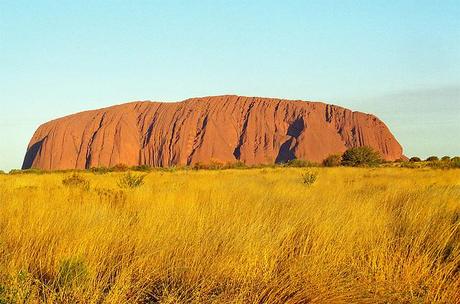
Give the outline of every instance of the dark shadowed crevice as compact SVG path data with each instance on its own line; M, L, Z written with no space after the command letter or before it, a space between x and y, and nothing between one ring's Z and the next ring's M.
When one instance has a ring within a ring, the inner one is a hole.
M85 169L90 169L92 160L92 145L96 137L101 129L102 129L104 121L106 117L107 113L103 113L97 129L93 134L89 142L88 143L87 153L85 163Z
M30 169L31 169L35 159L36 159L37 155L39 155L42 148L42 146L47 137L46 137L41 140L37 142L30 147L28 149L26 153L22 167L23 170Z
M203 120L201 127L197 129L195 136L194 141L191 152L187 159L187 165L191 165L193 157L199 147L200 148L202 145L204 140L204 136L206 132L206 126L207 128L209 114L206 114L206 115Z
M254 106L255 102L251 102L246 113L244 118L238 143L235 149L234 150L233 154L236 160L240 160L241 154L241 147L243 146L245 137L247 132L247 128L251 111Z
M297 146L291 147L293 141L298 138L305 128L305 124L303 118L301 117L293 121L288 127L287 134L290 138L285 141L280 147L278 154L275 160L276 163L283 163L296 159L295 151L296 147Z
M300 136L300 135L303 131L305 126L304 121L302 117L299 118L297 118L293 123L292 122L288 128L287 135L291 136L296 138Z
M285 163L296 158L294 152L292 148L291 150L291 145L294 138L291 137L291 138L284 142L280 147L279 152L276 158L275 162L278 163Z

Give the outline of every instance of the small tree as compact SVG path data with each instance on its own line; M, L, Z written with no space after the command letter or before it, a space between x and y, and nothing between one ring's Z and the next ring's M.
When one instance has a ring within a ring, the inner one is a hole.
M375 166L383 162L383 161L379 153L372 148L367 146L360 147L356 147L348 149L342 156L342 164L346 166Z
M419 157L413 156L415 157L412 157L408 160L411 162L421 162L422 161L420 157Z
M333 155L329 155L326 159L323 160L323 165L326 167L333 167L340 166L341 164L342 159L341 155L337 154L331 154Z
M427 158L426 161L430 162L437 161L440 159L436 156L431 156Z
M441 161L448 162L452 159L448 156L443 156L441 159Z
M458 156L454 157L451 160L452 167L456 168L460 168L460 157Z

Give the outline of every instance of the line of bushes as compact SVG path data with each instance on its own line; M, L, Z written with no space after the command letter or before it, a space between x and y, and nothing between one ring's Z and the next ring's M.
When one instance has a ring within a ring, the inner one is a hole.
M439 161L448 162L452 162L457 163L455 162L460 162L460 156L452 157L452 158L449 156L444 156L440 159L436 156L430 156L423 161L427 162L435 162ZM415 156L409 159L410 162L422 162L423 160L419 157Z
M454 157L444 156L440 158L436 156L430 156L423 160L419 157L415 156L410 158L408 162L402 165L404 167L414 168L423 167L428 167L445 169L454 168L460 168L460 157L458 156Z
M380 154L372 148L367 146L354 147L347 150L342 154L333 154L324 159L322 163L318 163L300 159L294 159L286 162L274 164L269 164L247 165L240 161L225 163L213 161L209 163L196 163L190 166L152 167L147 165L143 165L131 167L121 164L111 167L96 167L86 170L58 170L53 172L67 173L72 172L91 172L97 174L105 174L113 172L127 172L131 171L140 172L146 172L157 171L170 172L178 170L214 170L237 169L260 168L292 167L296 168L311 167L335 167L339 166L368 167L377 166L388 162L384 161ZM444 156L440 159L436 156L430 156L423 161L421 158L414 156L409 159L409 161L401 160L396 161L400 167L412 168L425 167L427 166L435 168L460 168L460 156L452 157ZM37 169L30 169L26 170L11 170L8 174L45 174L51 172Z

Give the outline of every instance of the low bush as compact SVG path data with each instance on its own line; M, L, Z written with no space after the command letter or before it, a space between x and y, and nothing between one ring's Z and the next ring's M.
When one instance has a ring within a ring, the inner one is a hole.
M135 166L131 168L126 165L122 164L118 164L112 167L92 167L92 168L88 170L96 174L106 174L112 172L126 172L130 170L137 171L147 171L147 167L150 171L150 167L146 166Z
M451 164L453 168L460 168L460 157L453 157L451 160Z
M179 166L170 166L168 167L159 167L155 168L155 170L163 172L176 172L178 170L185 170L189 169L189 167L183 166L177 167Z
M207 169L211 170L215 170L224 169L225 167L226 166L222 163L216 161L212 161L208 164L207 165Z
M348 149L342 156L342 165L349 166L375 166L382 163L383 161L379 153L372 148L367 146L360 147L356 147Z
M288 167L302 168L309 167L316 167L319 165L315 163L307 160L297 159L293 159L281 165Z
M329 155L326 159L323 160L323 165L326 167L336 167L341 165L342 158L341 155L337 154L331 154L333 155Z
M118 164L109 169L113 172L126 172L130 169L129 168L127 165L123 164Z
M22 174L43 174L46 172L41 170L33 168L34 169L28 169L24 170L18 169L14 169L10 170L9 174L13 175Z
M70 176L65 178L62 180L62 184L67 187L75 187L87 190L89 189L90 185L89 181L87 180L83 177L75 173Z
M192 169L197 170L207 169L207 165L203 163L199 162L196 163L192 165Z
M195 170L204 170L202 169L209 170L213 170L232 169L239 169L248 168L244 163L240 161L234 162L230 162L225 164L217 161L212 161L208 163L197 162L190 167Z
M452 159L448 156L443 156L441 159L441 161L448 162Z
M423 166L421 162L411 161L407 162L402 162L400 165L401 168L421 168Z
M131 168L131 170L141 172L150 172L154 169L151 166L147 165L138 165L140 166L135 166Z
M22 174L22 170L17 169L13 169L9 171L9 174L12 175Z
M431 156L426 159L427 162L432 162L437 161L440 159L436 156Z
M137 188L143 185L144 183L144 179L146 175L135 175L130 172L128 172L128 173L119 178L118 183L117 183L120 188L128 188L132 189Z
M243 169L248 168L246 164L244 162L240 161L235 161L237 162L230 162L226 164L225 165L225 169Z
M421 162L422 161L420 157L418 157L414 156L416 157L412 157L408 160L411 162Z
M105 174L111 172L111 169L110 169L106 167L94 167L90 169L90 171L96 174Z
M310 171L306 171L301 175L303 184L309 186L315 183L316 179L317 181L318 173L316 172Z

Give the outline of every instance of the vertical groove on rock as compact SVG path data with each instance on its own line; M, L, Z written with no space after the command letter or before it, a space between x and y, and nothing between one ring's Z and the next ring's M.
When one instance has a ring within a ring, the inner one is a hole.
M95 130L88 143L86 156L85 167L86 169L90 169L91 165L92 155L92 144L98 133L102 128L106 115L106 113L103 113L101 119L100 119L98 128Z
M244 117L243 120L242 128L240 130L240 134L237 146L235 148L233 154L235 157L235 159L240 160L241 154L241 147L243 146L247 132L247 128L251 111L255 103L256 102L252 101L247 109Z

